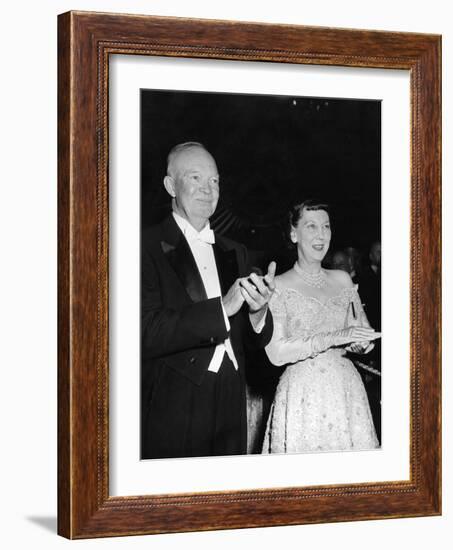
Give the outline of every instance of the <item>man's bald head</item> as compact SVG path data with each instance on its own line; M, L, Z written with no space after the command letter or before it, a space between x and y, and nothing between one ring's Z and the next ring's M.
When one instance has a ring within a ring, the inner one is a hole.
M212 156L202 143L193 141L178 144L171 149L167 157L167 176L175 177L178 166L180 159L184 158L188 153L195 152L199 151L209 156L214 160Z
M165 188L172 198L172 210L186 219L199 231L204 227L215 210L219 196L219 177L215 160L202 144L197 142L186 142L176 146L170 151L167 161L167 175L164 179Z

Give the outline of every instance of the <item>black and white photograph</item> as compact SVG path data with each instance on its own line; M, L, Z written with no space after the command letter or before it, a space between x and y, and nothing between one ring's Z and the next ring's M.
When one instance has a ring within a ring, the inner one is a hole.
M261 454L312 453L375 450L382 446L381 411L381 389L381 100L223 93L141 89L141 459L174 458Z
M0 220L2 240L1 300L2 547L8 550L103 550L235 550L320 549L381 550L401 544L411 550L451 550L453 528L453 398L453 337L453 161L447 153L453 141L453 22L446 1L367 3L359 0L296 2L93 0L16 1L3 3L1 114L2 143Z

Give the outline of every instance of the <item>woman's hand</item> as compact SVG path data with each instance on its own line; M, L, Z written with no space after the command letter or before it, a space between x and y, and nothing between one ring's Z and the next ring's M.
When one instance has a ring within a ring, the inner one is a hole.
M381 333L369 327L359 326L351 326L336 332L334 338L334 346L343 346L349 344L359 345L367 349L372 341L381 337ZM367 351L371 351L371 347L370 349Z
M318 333L311 338L311 355L312 357L330 348L335 347L351 345L363 347L365 349L364 354L371 350L373 345L373 341L381 337L381 333L376 331L370 327L356 326L350 326L343 329L327 333Z
M373 348L374 350L374 342L372 342L366 341L368 342L358 343L353 343L345 347L346 350L353 353L358 354L365 354L369 353Z

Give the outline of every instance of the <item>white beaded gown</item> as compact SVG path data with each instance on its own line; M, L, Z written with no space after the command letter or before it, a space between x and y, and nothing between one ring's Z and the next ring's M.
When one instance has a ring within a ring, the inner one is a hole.
M270 306L274 320L274 335L266 350L270 360L276 365L288 365L280 378L267 423L262 453L294 453L351 450L365 450L377 448L379 444L375 431L366 392L359 374L351 361L345 357L346 351L342 348L333 348L312 357L310 338L316 334L339 330L345 328L345 320L351 300L359 313L364 312L356 288L345 288L337 295L322 302L312 297L306 296L294 289L282 288L276 290L270 302Z

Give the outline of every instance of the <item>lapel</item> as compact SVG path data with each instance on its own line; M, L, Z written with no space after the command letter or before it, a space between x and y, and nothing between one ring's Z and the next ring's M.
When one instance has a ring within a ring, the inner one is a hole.
M193 302L198 302L207 299L206 292L193 255L187 242L171 214L162 223L162 234L161 247L164 254L189 295Z
M225 296L231 286L239 275L238 270L238 265L235 250L226 248L221 238L216 235L216 241L213 247L222 294L222 296Z

